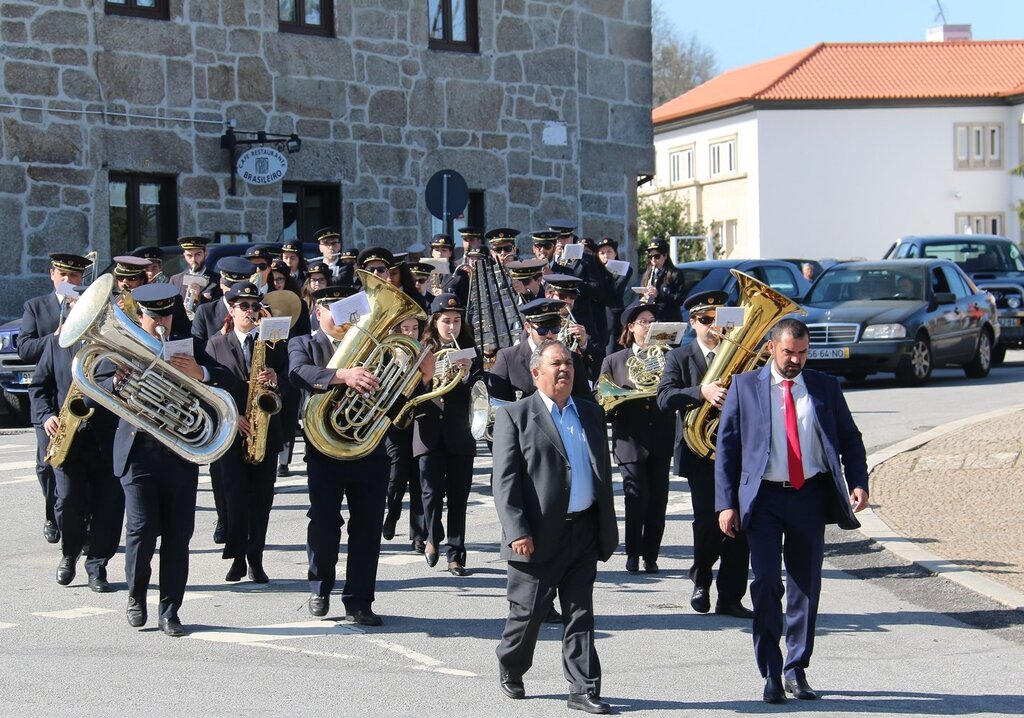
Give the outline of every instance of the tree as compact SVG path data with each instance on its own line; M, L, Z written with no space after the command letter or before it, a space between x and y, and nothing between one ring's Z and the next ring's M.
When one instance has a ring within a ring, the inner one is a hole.
M638 234L641 268L646 266L644 247L657 237L667 239L672 236L703 236L708 232L701 218L691 220L689 214L689 202L672 194L665 193L654 197L641 197L638 203ZM702 241L679 243L678 261L683 262L705 259L705 247Z
M695 36L681 38L678 32L666 15L660 3L656 2L652 8L652 63L653 85L652 107L657 107L714 77L717 73L714 52L700 43Z

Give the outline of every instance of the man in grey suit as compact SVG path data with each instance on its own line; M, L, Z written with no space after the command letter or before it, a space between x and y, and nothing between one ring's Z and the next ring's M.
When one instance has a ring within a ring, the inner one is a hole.
M531 666L539 630L558 591L564 623L563 646L563 672L570 685L569 708L600 714L610 713L610 706L600 699L601 670L594 642L593 588L598 560L607 561L619 543L613 500L610 463L603 412L594 402L570 397L574 379L574 359L562 343L543 340L531 356L531 371L537 391L528 397L497 410L494 428L492 490L502 529L501 556L508 560L507 591L509 614L497 652L501 690L511 699L526 697L522 677Z

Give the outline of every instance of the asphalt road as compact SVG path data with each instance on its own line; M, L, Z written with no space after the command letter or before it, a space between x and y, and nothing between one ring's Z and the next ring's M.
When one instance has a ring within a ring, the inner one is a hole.
M375 610L385 618L384 627L365 629L339 620L340 600L335 595L329 621L314 620L305 609L305 474L279 480L265 566L272 580L268 587L223 582L228 565L212 542L212 497L203 472L188 594L180 613L190 636L168 639L156 629L154 616L142 631L126 625L122 556L113 559L109 573L119 592L97 596L85 587L84 572L66 589L53 582L59 553L41 538L42 506L33 472L33 435L15 430L0 434L0 523L5 535L0 605L0 690L4 715L234 715L543 716L564 714L565 682L561 675L557 628L544 628L533 670L525 676L529 700L512 703L498 692L494 651L505 613L504 566L497 558L498 527L488 489L489 456L478 459L468 528L470 577L460 579L430 568L399 539L384 544ZM1024 711L1024 641L1020 617L941 579L907 566L852 532L830 532L817 645L809 679L824 695L819 703L789 704L789 709L815 715L1021 715ZM605 696L625 714L709 716L777 712L760 701L761 682L753 662L748 624L735 619L696 615L689 608L690 507L684 481L674 480L660 575L628 575L621 553L600 568L595 596ZM985 381L967 381L960 372L940 370L930 386L909 391L880 378L849 389L848 398L870 451L935 425L1021 401L1017 384L1024 378L1024 353L1015 353Z

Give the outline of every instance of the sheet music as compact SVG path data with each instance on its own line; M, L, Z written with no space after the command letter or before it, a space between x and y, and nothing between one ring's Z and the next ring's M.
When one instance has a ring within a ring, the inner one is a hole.
M165 341L164 346L164 359L177 355L182 355L194 357L194 346L192 337L187 339Z
M606 265L605 265L609 272L617 276L624 276L628 273L630 266L630 262L623 260L617 260L613 259L607 261Z
M263 341L274 342L287 340L290 331L291 323L290 317L266 317L261 320L259 324L259 333L258 340Z
M367 315L371 310L368 295L364 292L358 293L340 300L329 305L330 310L335 324L340 325L348 323L357 323L361 317Z

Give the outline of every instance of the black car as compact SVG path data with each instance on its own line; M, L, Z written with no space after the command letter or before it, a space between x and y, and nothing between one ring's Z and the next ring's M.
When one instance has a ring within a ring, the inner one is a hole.
M799 302L811 286L802 274L798 266L784 260L758 259L744 259L740 260L712 260L683 263L675 265L686 296L699 292L713 290L723 290L729 294L729 303L735 305L738 299L737 281L730 271L734 269L749 275L769 286L789 298Z
M959 364L970 377L985 377L991 368L992 350L1000 336L995 305L989 293L979 289L960 268L948 260L925 260L890 260L842 263L829 268L816 281L804 301L810 333L808 366L857 380L878 372L892 372L906 385L921 385L929 379L934 367Z
M996 303L1000 331L999 339L993 350L993 364L999 364L1004 360L1007 347L1024 348L1024 257L1016 244L1007 238L996 235L934 235L930 236L908 236L898 239L886 253L885 258L938 258L953 261L973 280L978 287L991 293Z

